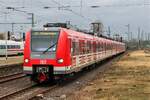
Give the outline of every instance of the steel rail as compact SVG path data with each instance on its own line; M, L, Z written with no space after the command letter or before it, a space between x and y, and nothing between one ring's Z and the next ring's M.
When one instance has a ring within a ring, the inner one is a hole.
M6 82L10 81L21 78L25 77L26 75L22 73L17 73L13 74L5 76L1 76L0 79L0 84Z

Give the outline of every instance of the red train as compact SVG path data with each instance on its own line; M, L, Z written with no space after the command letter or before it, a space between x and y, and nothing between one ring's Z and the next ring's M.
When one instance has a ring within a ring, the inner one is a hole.
M41 82L57 78L60 78L65 75L80 71L83 68L87 66L103 60L114 55L116 55L125 51L125 45L124 43L111 40L100 37L98 37L80 32L74 31L70 29L64 28L51 28L47 30L32 30L26 33L26 38L24 52L24 64L23 68L24 72L28 75L30 75L32 80L37 82Z

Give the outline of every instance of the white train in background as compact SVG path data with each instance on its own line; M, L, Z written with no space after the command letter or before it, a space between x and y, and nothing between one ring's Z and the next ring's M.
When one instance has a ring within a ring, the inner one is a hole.
M3 56L7 54L8 55L22 55L23 54L24 46L24 42L20 42L9 40L8 39L6 43L6 40L0 40L0 56Z

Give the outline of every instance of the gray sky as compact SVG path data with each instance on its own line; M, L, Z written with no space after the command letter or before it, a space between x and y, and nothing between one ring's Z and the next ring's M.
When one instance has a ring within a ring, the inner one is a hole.
M126 31L127 33L127 27L124 25L130 24L131 28L132 33L133 32L134 36L136 36L138 27L142 27L140 28L145 32L150 33L150 0L4 0L0 0L0 22L31 22L31 16L25 13L15 11L7 9L5 8L8 7L14 7L19 10L26 11L30 13L31 12L35 14L35 18L36 26L40 26L47 22L60 22L71 21L72 24L76 25L81 28L88 29L90 28L90 25L89 25L92 21L99 20L104 24L105 28L106 31L108 26L112 27L111 28L112 33L122 33L124 36ZM20 31L24 30L25 31L29 29L31 25L24 25L20 26L16 25L15 29L16 31ZM11 25L0 25L0 31L4 31L11 30ZM71 9L73 12L63 9L59 10L57 7L63 6L72 6L67 9ZM48 9L44 9L45 6L52 7ZM97 8L91 8L91 6L100 6ZM7 16L4 16L7 14L3 14L3 12L8 12Z

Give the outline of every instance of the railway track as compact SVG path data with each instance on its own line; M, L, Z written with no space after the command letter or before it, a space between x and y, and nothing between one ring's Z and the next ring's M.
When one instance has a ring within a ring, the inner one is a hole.
M10 94L5 94L0 96L0 100L27 100L31 99L32 100L32 98L34 98L39 94L43 94L49 92L50 92L55 89L59 88L59 86L57 85L53 85L43 86L35 84L30 85L32 84L29 85L27 86L17 90L9 93Z
M35 84L31 86L28 86L19 90L12 93L7 94L0 97L0 100L28 100L36 96L36 95L46 93L44 92L50 91L56 88L58 86L56 85L46 87L48 86L44 86L42 87L36 84Z
M6 65L0 65L0 70L3 69L16 66L19 67L17 66L22 66L23 64L24 63L20 63L18 64Z
M5 76L0 77L0 84L6 82L10 81L21 78L25 77L26 75L22 73L15 73L17 74L13 74Z

